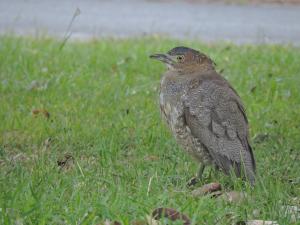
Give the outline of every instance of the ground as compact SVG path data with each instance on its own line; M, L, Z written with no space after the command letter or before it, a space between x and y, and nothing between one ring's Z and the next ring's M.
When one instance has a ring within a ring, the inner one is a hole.
M157 207L171 207L188 214L195 224L228 224L229 219L239 220L256 219L276 220L281 224L290 224L291 218L283 213L282 207L288 205L299 205L299 171L300 77L300 50L292 46L260 45L205 44L195 41L181 41L153 38L120 40L106 39L87 42L67 42L64 46L61 41L44 38L36 39L9 37L0 37L0 116L1 120L0 131L0 185L0 224L99 224L105 219L118 220L125 224L136 219L142 219ZM194 198L185 183L196 173L197 164L179 148L160 117L158 102L158 92L160 76L165 69L161 64L147 58L151 53L164 52L177 45L186 45L203 51L215 60L218 69L234 86L244 101L251 129L251 140L257 162L257 184L253 190L241 181L217 174L206 172L204 183L216 181L221 183L225 190L245 191L250 198L242 204L232 204L209 197Z

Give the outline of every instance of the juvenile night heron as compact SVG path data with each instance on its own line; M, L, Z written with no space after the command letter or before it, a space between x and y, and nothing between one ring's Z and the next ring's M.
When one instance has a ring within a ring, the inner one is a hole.
M232 170L239 177L246 178L253 186L255 182L255 159L249 141L248 123L244 108L241 99L237 93L225 78L216 72L214 62L206 55L198 51L185 47L175 47L166 54L154 54L149 57L156 59L166 64L168 69L166 73L162 76L160 88L160 107L162 116L166 121L174 136L183 149L195 158L201 164L197 176L200 180L206 165L213 165L218 169L229 175Z

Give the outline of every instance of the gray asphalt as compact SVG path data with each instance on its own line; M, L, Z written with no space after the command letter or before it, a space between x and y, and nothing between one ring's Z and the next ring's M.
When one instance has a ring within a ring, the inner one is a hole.
M183 1L167 1L125 0L121 1L89 0L53 0L49 1L37 0L0 0L0 33L13 32L20 35L36 35L45 34L57 37L63 37L77 7L81 12L75 19L71 28L72 38L88 39L98 37L125 37L151 35L155 34L181 38L201 39L207 41L227 40L236 43L287 43L300 44L300 5L233 5L188 3Z

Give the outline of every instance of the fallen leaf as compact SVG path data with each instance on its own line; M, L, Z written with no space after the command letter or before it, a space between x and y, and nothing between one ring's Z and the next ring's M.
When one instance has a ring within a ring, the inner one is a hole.
M222 188L220 184L215 182L216 183L211 183L203 185L203 186L192 191L192 195L195 197L198 197L206 195L212 193L218 192L217 195L219 195L222 193L220 192Z
M33 115L38 115L40 112L40 110L38 109L33 109L32 112Z
M179 212L174 209L170 208L156 208L152 213L152 217L156 220L158 220L162 218L166 218L172 220L170 221L182 220L184 225L190 225L191 223L190 219L185 215Z
M34 109L33 108L32 113L34 116L38 116L39 114L43 114L45 118L49 119L50 118L50 114L47 110L43 109Z

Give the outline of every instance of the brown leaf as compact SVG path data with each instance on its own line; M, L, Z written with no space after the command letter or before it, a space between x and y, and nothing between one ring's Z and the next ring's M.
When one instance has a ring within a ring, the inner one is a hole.
M45 118L49 119L50 118L50 114L47 110L43 109L33 109L32 112L33 115L36 116L40 114L44 115Z
M217 196L221 194L221 192L219 192L223 189L222 188L220 184L215 182L216 183L211 183L203 185L203 186L192 191L192 195L195 197L198 197L206 195L212 193L213 193L217 194L213 196Z
M32 112L33 115L38 115L40 112L40 110L38 109L33 109Z
M180 220L182 220L184 225L190 225L191 223L190 219L185 215L179 212L174 209L170 208L156 208L152 213L153 218L156 220L158 220L162 218L167 218L173 221Z

